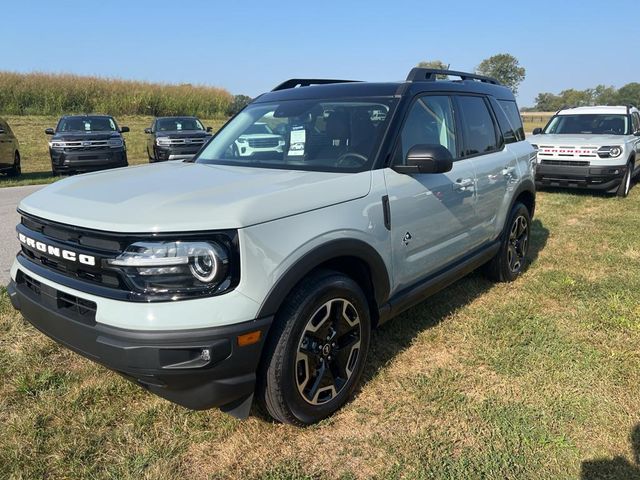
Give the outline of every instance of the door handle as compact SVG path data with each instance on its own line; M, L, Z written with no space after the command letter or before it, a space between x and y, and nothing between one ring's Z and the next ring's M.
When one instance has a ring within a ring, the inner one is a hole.
M465 190L470 187L474 186L474 180L470 178L466 178L464 179L458 179L452 186L454 190Z
M513 175L516 171L516 168L512 166L510 167L506 167L502 170L502 174L505 176L509 176Z

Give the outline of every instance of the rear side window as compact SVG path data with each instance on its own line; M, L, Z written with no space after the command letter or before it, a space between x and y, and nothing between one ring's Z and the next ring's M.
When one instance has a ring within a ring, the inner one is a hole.
M515 101L503 100L498 100L498 102L506 114L509 121L515 132L518 141L523 141L525 138L524 130L521 117L516 103Z
M459 96L458 101L464 133L464 155L469 156L489 153L498 150L497 139L494 122L487 105L483 97Z

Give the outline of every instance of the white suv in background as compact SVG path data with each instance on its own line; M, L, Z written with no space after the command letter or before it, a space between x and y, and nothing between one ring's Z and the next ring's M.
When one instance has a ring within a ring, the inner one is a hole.
M535 137L531 140L538 152L536 175L536 186L541 187L572 187L593 189L615 193L619 196L626 197L630 190L632 178L640 172L640 162L636 161L640 156L640 112L634 106L593 106L562 109L553 116L544 129L538 128L533 131Z

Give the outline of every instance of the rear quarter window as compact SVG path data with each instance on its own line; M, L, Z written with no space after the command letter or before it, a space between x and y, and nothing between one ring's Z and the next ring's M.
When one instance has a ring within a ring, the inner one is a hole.
M498 100L498 104L501 106L514 130L516 137L518 141L522 141L525 139L525 135L521 117L519 111L518 107L515 101L505 100Z

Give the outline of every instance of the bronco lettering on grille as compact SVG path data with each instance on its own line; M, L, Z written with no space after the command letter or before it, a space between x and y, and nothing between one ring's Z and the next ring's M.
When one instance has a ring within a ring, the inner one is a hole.
M83 254L79 254L73 251L64 249L46 244L40 241L37 241L19 232L18 237L20 242L25 245L48 255L73 262L78 262L85 265L92 266L96 265L95 257L90 255Z

